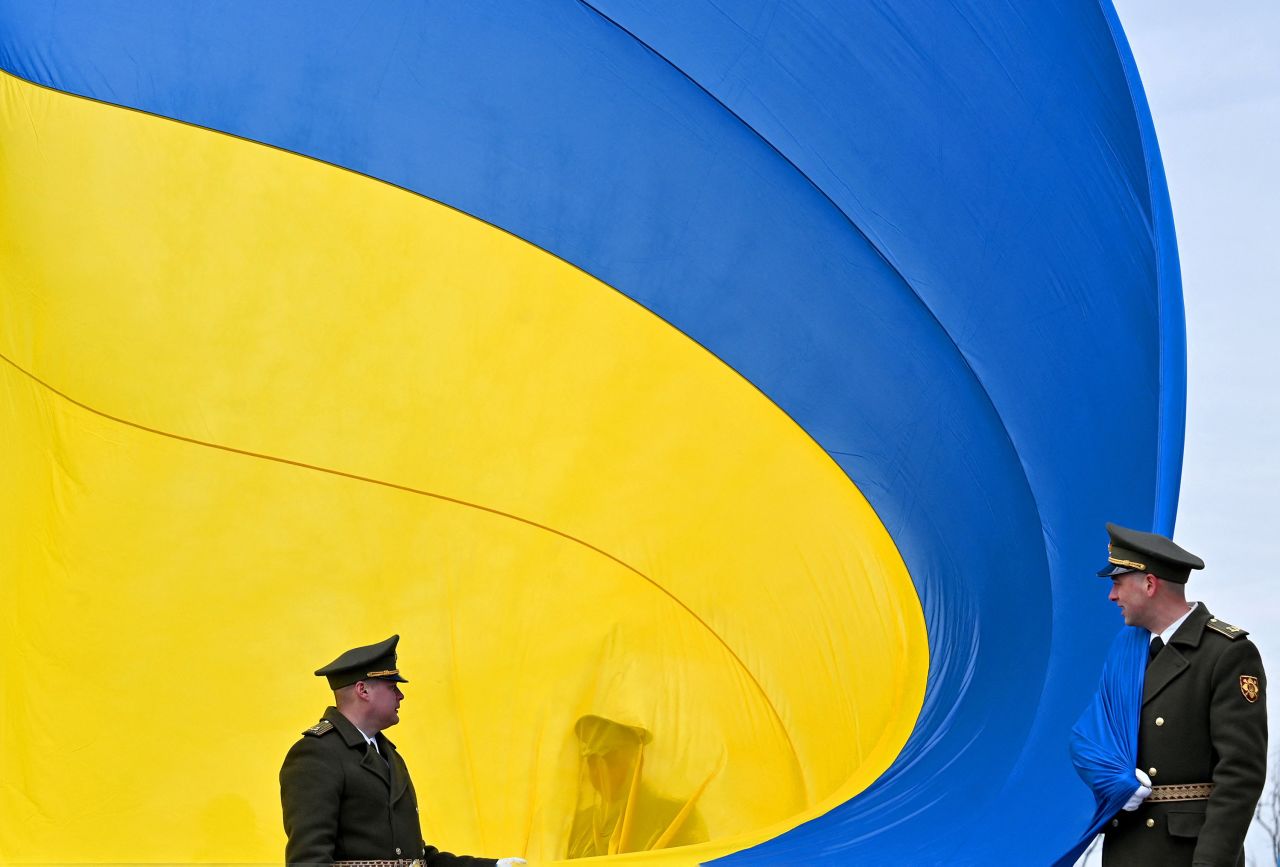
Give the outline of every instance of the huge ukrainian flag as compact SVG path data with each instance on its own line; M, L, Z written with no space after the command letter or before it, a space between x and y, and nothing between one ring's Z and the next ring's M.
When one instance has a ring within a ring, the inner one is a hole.
M1065 848L1090 812L1061 746L1116 624L1079 576L1096 550L1104 517L1136 526L1172 520L1181 448L1181 308L1168 204L1141 93L1110 5L1082 2L1017 17L982 5L884 9L823 2L760 4L285 2L59 4L0 3L0 860L7 862L271 862L283 852L275 774L287 746L328 701L312 670L346 648L398 632L408 700L393 737L414 771L427 841L455 851L561 860L587 790L575 722L592 714L646 729L642 781L662 802L692 805L706 842L644 854L620 832L613 857L655 863L805 863L848 859L962 863ZM1116 326L1127 336L1098 351L1100 329ZM1127 423L1098 426L1119 405Z

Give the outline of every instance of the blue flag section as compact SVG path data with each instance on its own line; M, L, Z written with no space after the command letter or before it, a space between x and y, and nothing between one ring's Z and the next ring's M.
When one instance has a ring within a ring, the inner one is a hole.
M1088 829L1074 847L1055 862L1055 867L1070 867L1111 817L1121 810L1137 787L1135 776L1139 718L1151 633L1140 627L1125 627L1116 637L1106 660L1095 697L1073 727L1071 741L1072 760L1081 778L1094 794L1096 808Z
M700 750L679 782L680 821L707 829L697 860L725 865L1051 863L1112 812L1131 771L1141 682L1137 630L1123 630L1094 568L1106 543L1105 521L1171 533L1179 494L1185 407L1184 324L1176 242L1159 150L1137 70L1110 0L849 3L844 0L378 0L180 0L97 3L0 0L4 180L77 172L54 203L94 194L123 210L97 222L79 200L49 217L39 190L0 200L0 370L15 382L0 411L34 388L182 443L218 443L219 457L276 461L299 472L332 465L342 480L479 508L483 518L592 555L670 608L670 620L622 626L639 605L529 542L462 542L415 512L378 522L512 574L499 591L459 569L386 592L456 639L463 621L517 600L552 571L564 599L601 599L533 643L561 667L528 677L594 695L648 663L666 673L696 656L666 632L694 624L722 679L760 705L718 704L755 742L776 741L786 796L747 816L755 795L729 785L748 758L697 703L699 689L655 676L633 692L663 706L646 761L660 774L664 749ZM571 726L537 717L511 786L529 794L525 814L488 804L471 766L456 768L461 829L432 827L441 839L526 842L551 860L567 855L555 829L572 824L573 797L554 787L556 757L577 759ZM103 310L134 309L161 334L181 319L151 297L171 287L202 302L173 358L138 360L104 386L66 381L145 342L124 329L91 358L60 362L51 333L80 346ZM835 525L820 544L756 533L753 480L778 478L769 501L793 516L809 506ZM0 558L0 582L43 582L76 558L24 529L13 563ZM200 340L233 354L275 345L279 356L208 385L153 385L151 374L224 369ZM96 307L54 280L63 250L89 250L93 231L103 251L128 250L118 278L88 263L67 277ZM39 822L0 835L0 860L78 860L37 835ZM854 527L802 480L782 442L813 458L836 503L861 502L868 520ZM484 666L460 664L418 682L456 678L453 700L507 693ZM61 480L64 430L23 409L35 455ZM302 392L316 415L276 423L279 439L262 446L260 417ZM280 589L269 605L288 612L309 587L285 564L257 584ZM260 826L277 828L273 802L209 785ZM23 652L67 628L54 623L2 645L16 685ZM266 860L276 844L245 835L209 860ZM731 604L721 586L748 586L729 550L773 579ZM24 514L55 514L64 496L31 479ZM170 156L151 196L113 167L157 163ZM161 418L159 393L193 395L186 429ZM877 623L856 659L830 636L860 630L854 613ZM350 423L350 462L328 461L326 431ZM271 552L309 550L284 528L250 538ZM324 321L267 327L261 309L299 309ZM775 652L796 635L821 645L800 664ZM389 539L386 573L421 575L396 559L413 544ZM187 495L220 528L242 513ZM760 411L750 420L712 395L711 382ZM807 704L790 699L812 671L828 677ZM779 616L798 588L812 588L813 609ZM782 635L773 645L733 630L758 621ZM218 438L216 404L247 411ZM378 557L344 551L322 559L355 569ZM342 231L308 252L316 217ZM347 503L337 493L285 496L284 502ZM0 810L44 800L13 786ZM470 423L456 454L445 458L445 433ZM416 369L408 362L440 346L454 354ZM735 463L702 482L708 454ZM875 695L846 674L882 674ZM156 849L150 860L192 860L183 850ZM598 392L574 384L580 371L598 374ZM834 762L830 743L857 742Z

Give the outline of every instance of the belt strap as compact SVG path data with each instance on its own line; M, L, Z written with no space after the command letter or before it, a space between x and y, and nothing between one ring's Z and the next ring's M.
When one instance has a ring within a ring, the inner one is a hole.
M348 860L333 862L333 867L417 867L422 863L417 860Z
M1215 788L1213 783L1200 783L1198 784L1184 784L1162 785L1153 786L1151 794L1147 797L1146 802L1164 802L1202 800L1209 798Z

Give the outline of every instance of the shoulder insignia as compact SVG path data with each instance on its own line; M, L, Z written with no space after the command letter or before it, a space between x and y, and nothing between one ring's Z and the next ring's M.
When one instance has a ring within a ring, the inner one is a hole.
M320 721L316 724L303 732L304 735L317 736L321 736L334 729L333 723L326 719Z
M1250 703L1255 703L1261 692L1259 681L1256 676L1245 675L1241 675L1239 679L1240 683L1240 687L1243 697Z
M1206 627L1225 636L1230 639L1234 640L1248 635L1247 631L1216 618L1212 618L1206 622Z

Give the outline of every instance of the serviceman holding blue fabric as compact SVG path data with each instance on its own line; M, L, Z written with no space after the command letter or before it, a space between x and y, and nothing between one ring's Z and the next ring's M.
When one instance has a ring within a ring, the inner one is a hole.
M338 865L358 863L377 867L512 867L526 862L519 858L488 859L454 855L426 845L421 834L416 793L402 757L382 731L399 722L400 683L406 683L396 665L397 634L382 642L351 649L314 673L326 677L336 699L318 723L306 730L289 752L280 771L281 796L287 841L286 862L291 865Z
M1107 524L1111 540L1107 566L1097 574L1113 581L1109 598L1119 606L1126 624L1150 631L1149 654L1142 693L1133 797L1104 827L1103 863L1108 867L1147 865L1244 865L1244 838L1265 782L1267 753L1266 678L1258 651L1243 629L1215 618L1202 603L1187 602L1184 589L1191 571L1205 566L1201 560L1163 536Z

